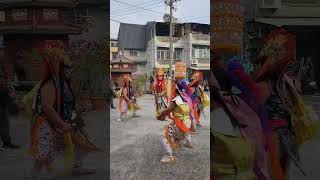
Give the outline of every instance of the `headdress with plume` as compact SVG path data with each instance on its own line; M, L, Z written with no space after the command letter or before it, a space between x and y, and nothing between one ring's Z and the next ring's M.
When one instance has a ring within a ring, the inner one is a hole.
M287 32L287 31L283 29L279 29L271 32L267 37L265 41L265 43L260 55L266 58L265 61L259 71L257 75L256 79L259 80L265 76L267 74L271 72L278 73L280 74L284 72L289 63L293 60L294 50L294 39L293 35Z

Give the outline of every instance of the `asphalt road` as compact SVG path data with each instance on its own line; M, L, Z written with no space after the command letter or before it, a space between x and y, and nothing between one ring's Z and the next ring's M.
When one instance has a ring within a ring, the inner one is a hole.
M301 172L292 164L291 167L290 177L289 175L290 180L316 180L320 179L320 168L319 164L320 160L320 132L319 130L317 137L307 142L301 147L299 151L301 160L302 166L307 175L308 176L303 176ZM305 96L305 101L307 105L311 105L318 114L320 118L320 96Z
M147 95L137 100L143 108L139 113L141 117L127 120L123 122L114 121L120 116L117 110L112 110L110 121L107 112L90 112L85 117L89 134L104 151L98 154L90 154L85 161L85 166L97 168L97 174L88 176L72 176L69 171L63 169L63 163L60 157L54 165L56 180L96 180L105 179L120 180L124 179L129 180L167 180L209 179L209 118L202 121L203 125L197 136L193 137L192 142L195 149L182 149L175 152L178 161L172 165L163 165L159 161L164 153L160 143L160 133L167 122L161 122L156 120L154 116L154 101L152 96ZM11 132L13 141L23 147L18 150L12 150L4 152L0 152L0 180L21 180L28 176L29 171L32 164L30 157L27 153L29 141L29 120L22 116L11 117ZM320 134L316 138L303 145L300 149L301 160L303 167L307 174L305 178L293 164L291 167L290 180L316 180L320 179L320 166L318 165L320 161ZM309 96L304 98L308 105L312 105L316 111L320 114L320 96ZM108 132L106 123L110 122L110 153L111 157L110 161L111 169L107 171L109 160L107 154L107 145ZM205 113L208 115L208 108ZM110 172L110 177L106 176ZM43 173L41 177L46 177Z
M119 113L116 109L111 111L111 135L111 160L110 164L111 168L110 176L111 180L195 180L209 180L210 145L209 126L209 108L207 108L205 113L207 117L202 120L202 126L199 130L199 134L193 137L192 142L194 149L187 149L183 148L175 152L177 159L176 164L161 164L160 160L164 154L160 141L160 134L164 126L169 122L160 122L155 119L155 112L154 97L150 95L146 95L138 99L138 102L142 109L139 113L140 117L126 120L122 122L118 122L115 120L119 118ZM119 103L115 99L114 103Z
M90 112L83 118L86 120L88 133L93 140L102 148L103 152L88 155L84 162L84 165L89 168L93 168L97 170L97 174L93 175L81 176L72 176L70 169L65 169L63 161L61 156L59 156L53 165L54 171L54 175L57 180L104 180L108 179L107 174L107 165L109 161L107 154L107 148L106 144L107 140L107 135L106 124L108 121L108 112ZM0 151L0 180L22 180L29 176L32 163L30 156L28 155L30 124L28 119L22 116L11 117L11 131L13 142L22 146L22 148L18 150L9 150L5 152ZM41 175L40 179L46 179L46 174L43 172Z

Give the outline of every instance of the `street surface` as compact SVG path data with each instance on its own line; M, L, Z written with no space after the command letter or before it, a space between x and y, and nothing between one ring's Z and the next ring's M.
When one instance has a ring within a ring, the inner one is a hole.
M79 176L72 176L71 171L64 169L64 163L62 158L58 158L53 167L54 169L54 174L57 180L104 180L108 179L107 177L106 166L108 162L107 157L106 145L107 139L106 141L107 135L106 124L108 121L108 112L91 112L84 116L85 121L86 119L87 128L89 135L99 146L104 151L97 153L93 154L89 154L84 163L85 167L91 168L95 168L97 170L97 174L93 175ZM30 123L29 119L22 116L16 117L11 117L11 131L13 142L17 144L22 146L22 148L18 150L8 150L5 152L0 152L0 180L22 180L28 177L29 173L32 163L30 156L28 154L29 141ZM40 180L45 180L45 173L42 173Z
M202 120L202 127L199 128L199 134L193 137L192 142L194 149L188 149L183 147L181 150L177 150L174 154L177 158L176 164L161 164L160 160L164 154L165 154L160 142L160 134L168 121L163 122L156 120L155 113L154 96L146 95L143 97L138 98L138 103L143 109L137 113L141 116L120 122L115 121L119 118L119 114L118 110L111 110L111 123L110 128L111 134L111 165L111 180L196 180L209 180L210 147L209 124L209 108L207 108L205 113L207 117ZM114 104L119 104L115 98Z
M303 168L307 175L306 177L296 168L294 164L291 165L291 170L290 177L289 175L290 180L316 180L320 179L320 168L319 164L320 160L320 132L319 130L317 137L304 144L300 149L300 153L301 163ZM304 98L307 105L311 105L318 114L320 118L320 96L309 95Z
M139 104L141 105L143 110L138 113L141 117L119 122L115 121L119 115L118 110L112 110L110 124L111 137L110 142L111 163L110 176L110 180L167 180L194 179L205 180L209 179L209 120L207 119L202 121L202 128L199 129L199 134L192 139L194 149L183 149L176 151L177 161L174 165L164 165L159 162L163 154L162 148L160 142L160 133L167 122L160 122L155 119L154 104L153 96L147 95L138 99ZM88 167L97 168L97 174L86 176L72 176L69 171L64 170L62 160L58 159L54 166L57 180L89 180L108 179L106 170L106 166L108 162L106 149L106 145L108 133L106 125L109 121L108 112L90 112L85 117L89 134L95 141L105 152L97 154L90 154L84 163ZM0 151L0 180L22 180L28 175L30 166L32 165L30 158L27 154L29 139L29 120L22 116L11 117L11 131L13 142L22 145L22 149L3 152ZM308 176L304 177L294 165L291 166L290 180L317 180L320 176L320 167L318 164L320 161L320 134L314 139L301 146L300 153L303 167ZM306 96L305 99L308 105L312 105L317 112L320 113L320 96ZM117 106L117 99L113 100ZM207 116L209 109L206 109Z

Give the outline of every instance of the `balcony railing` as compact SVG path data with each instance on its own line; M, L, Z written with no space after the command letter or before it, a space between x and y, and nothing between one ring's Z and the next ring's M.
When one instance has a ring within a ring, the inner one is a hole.
M210 57L210 49L199 49L193 48L192 51L192 58L201 59L209 59Z
M170 37L166 36L157 36L158 41L165 42L170 42ZM175 42L179 41L180 39L180 37L172 37L172 41Z
M157 50L157 60L160 61L166 61L170 60L170 50ZM173 56L173 60L182 60L182 51L174 51Z
M207 41L205 40L210 41L210 35L204 34L192 34L192 37L197 40L202 40Z

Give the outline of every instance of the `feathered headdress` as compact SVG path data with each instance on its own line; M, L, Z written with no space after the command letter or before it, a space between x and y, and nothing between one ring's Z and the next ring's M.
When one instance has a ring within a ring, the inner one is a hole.
M190 85L191 87L196 85L200 83L203 79L203 75L201 71L195 71L192 75L191 79L192 79L190 83Z
M260 55L263 57L266 57L266 59L259 71L256 78L258 80L260 79L267 74L271 72L273 72L282 73L290 62L291 61L293 60L295 42L294 41L294 36L283 29L277 29L279 30L272 31L267 37L265 41L265 43Z

